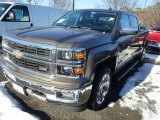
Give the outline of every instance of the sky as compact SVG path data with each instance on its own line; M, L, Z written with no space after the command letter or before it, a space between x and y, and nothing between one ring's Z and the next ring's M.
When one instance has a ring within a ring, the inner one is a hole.
M101 0L74 0L76 1L75 4L76 9L90 8L95 8L97 3L99 4Z
M75 0L75 8L78 9L93 8L97 8L97 5L95 4L101 4L102 6L101 1L102 0ZM140 8L144 8L145 4L145 2L146 0L138 0L139 4L138 2L138 7ZM43 5L48 5L49 1L48 3L49 0L45 0L43 3ZM147 6L152 4L152 1L151 3L152 0L147 0L147 5Z

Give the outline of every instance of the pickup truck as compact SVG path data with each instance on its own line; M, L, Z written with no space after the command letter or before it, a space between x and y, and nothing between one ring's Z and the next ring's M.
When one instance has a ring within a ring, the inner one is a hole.
M147 46L148 44L147 50L146 48L146 52L159 54L160 52L160 25L157 25L153 27L149 32L146 38L146 39L148 43Z
M3 37L2 46L5 52L3 54L1 58L1 67L6 77L10 82L15 90L24 95L30 95L46 101L54 105L73 111L80 111L84 110L88 107L93 110L99 110L104 107L112 89L112 84L123 77L132 67L134 65L143 59L146 44L145 37L147 32L143 33L140 29L137 19L135 15L124 11L120 11L99 9L85 9L83 10L78 10L72 11L67 14L54 23L52 27L27 29L20 31L13 31Z

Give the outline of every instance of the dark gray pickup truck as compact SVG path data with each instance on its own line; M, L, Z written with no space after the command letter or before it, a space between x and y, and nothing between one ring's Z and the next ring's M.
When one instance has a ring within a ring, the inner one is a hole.
M3 39L2 46L5 52L3 54L1 58L1 66L6 77L12 84L15 90L25 95L31 95L64 108L68 108L69 110L80 111L84 110L88 106L94 110L99 110L103 108L109 96L111 85L116 80L120 80L136 63L142 59L145 49L145 37L147 33L140 31L136 16L127 12L122 11L89 9L91 10L76 10L70 12L61 18L49 28L35 28L12 32L4 36ZM130 66L132 62L132 66Z

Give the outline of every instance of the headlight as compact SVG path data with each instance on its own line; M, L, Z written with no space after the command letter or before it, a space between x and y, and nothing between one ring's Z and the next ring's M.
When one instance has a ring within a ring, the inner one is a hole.
M73 53L69 51L65 51L60 54L62 54L62 58L65 60L71 60L73 57Z
M58 65L57 68L57 74L61 75L72 76L74 77L79 76L83 76L84 74L84 66L80 66L76 67L72 66L68 66Z
M57 74L66 76L77 77L82 77L84 75L85 69L85 67L86 53L85 49L81 48L72 49L71 47L71 49L59 48L58 50L58 54L57 59L60 60L66 60L62 63L64 64L58 65L57 66ZM75 63L76 63L77 60L78 62L82 64L77 64L79 65L75 64L74 64L71 62L73 64L68 64L68 62L67 62L65 61L71 61L75 61Z
M75 49L77 50L73 49L61 49L59 50L58 51L58 59L63 60L74 61L81 60L85 60L86 58L86 53L84 49Z

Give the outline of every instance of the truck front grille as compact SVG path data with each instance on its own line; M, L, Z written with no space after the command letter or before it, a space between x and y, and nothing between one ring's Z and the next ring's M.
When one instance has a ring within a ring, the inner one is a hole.
M8 42L8 46L13 49L16 49L26 53L37 55L41 56L50 57L51 51L47 49L44 49L30 46L24 45L17 43L12 42Z
M23 58L19 59L14 56L10 54L9 53L10 60L17 65L23 67L36 71L39 71L47 73L50 71L50 65L46 63L39 62L34 60L26 59L28 58Z

